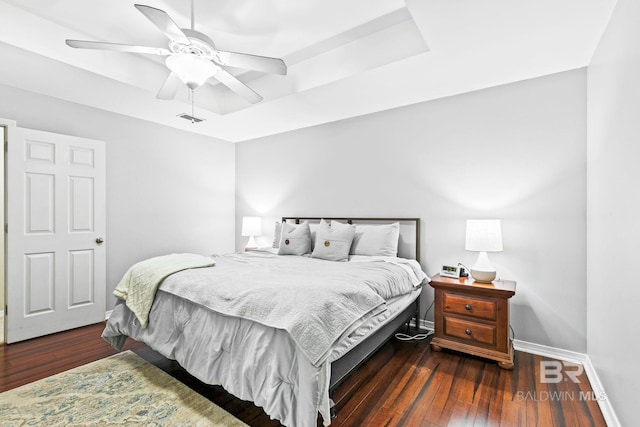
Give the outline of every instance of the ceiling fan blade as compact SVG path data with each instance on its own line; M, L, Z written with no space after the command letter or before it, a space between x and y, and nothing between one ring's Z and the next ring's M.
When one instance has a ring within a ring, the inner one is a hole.
M191 45L190 41L180 28L169 16L165 11L145 5L135 4L134 6L142 13L162 32L170 39L182 44Z
M260 102L263 98L257 93L252 89L240 81L235 77L227 71L221 68L215 75L215 78L230 89L250 102L254 104Z
M180 79L176 73L171 72L168 76L163 85L158 92L155 98L166 100L170 100L174 98L179 88L182 83Z
M217 50L214 59L218 64L252 70L285 75L287 74L287 67L282 59L234 52L230 52Z
M93 49L117 51L121 52L138 53L151 54L165 56L171 54L169 50L164 48L150 47L122 44L103 42L76 40L67 39L66 44L71 47L76 48Z

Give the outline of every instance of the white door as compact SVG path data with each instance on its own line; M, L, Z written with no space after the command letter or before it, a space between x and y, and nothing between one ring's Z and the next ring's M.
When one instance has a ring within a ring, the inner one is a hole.
M105 182L105 142L9 126L8 130L7 167L7 216L6 310L5 317L7 329L6 341L10 343L98 322L105 320L105 249L106 207Z

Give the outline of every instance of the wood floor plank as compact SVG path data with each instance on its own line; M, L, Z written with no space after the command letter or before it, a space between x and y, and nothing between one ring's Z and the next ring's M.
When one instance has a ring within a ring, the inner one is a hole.
M507 377L512 376L513 372L502 369L498 370L495 380L492 384L491 391L489 398L489 404L487 420L488 420L487 426L488 425L496 426L500 424L502 417L503 405L506 393L504 392L507 382Z
M430 410L433 402L442 384L448 380L449 373L454 370L453 366L456 362L451 358L442 358L434 364L432 360L432 372L428 381L422 385L413 405L408 406L403 416L399 421L398 426L413 425L417 426L421 424Z
M451 376L451 385L446 396L443 392L439 397L444 401L444 405L441 411L435 411L427 413L426 420L434 423L438 425L447 425L452 416L454 409L461 401L459 398L463 390L467 388L470 382L467 378L469 369L468 359L458 356L453 357L445 353L435 352L434 355L443 355L441 357L450 357L456 361L456 367ZM434 404L437 404L437 400L434 400Z
M580 382L566 381L553 386L541 381L540 362L551 359L516 351L514 371L502 370L493 362L449 351L431 352L428 340L420 342L404 342L392 340L341 385L333 397L339 412L331 425L335 427L390 426L417 427L472 426L535 427L584 426L607 427L597 402L585 373L579 376ZM0 392L103 358L116 353L100 336L104 327L103 323L9 345L0 345ZM280 427L280 423L269 418L261 408L232 396L219 386L206 385L189 374L176 363L165 358L143 344L128 339L124 349L131 349L151 363L157 366L205 397L228 411L252 427ZM560 398L546 397L555 391Z
M504 427L520 427L526 425L526 407L513 401L508 399L504 399L503 402L499 423L493 425Z
M371 419L366 419L362 425L373 426L382 426L389 427L398 425L398 420L400 419L401 415L387 408L381 407L375 414Z
M461 381L456 381L457 374L462 368L461 358L455 358L449 357L450 363L446 376L442 380L434 398L428 410L423 418L422 425L430 424L437 425L444 423L449 419L451 413L446 403L456 401L459 393ZM436 352L431 355L435 356L441 354Z
M456 401L454 405L451 413L451 417L446 424L442 424L446 426L450 425L455 426L471 426L474 424L470 423L470 414L474 408L471 405L462 401Z
M406 373L403 379L402 387L398 387L394 394L382 405L398 413L406 413L408 408L416 407L416 402L424 402L421 398L425 391L438 375L438 369L441 364L430 364L428 360L428 353L424 352L422 357L416 366L412 366Z
M466 369L463 373L463 378L465 381L465 386L461 390L458 398L463 402L470 404L472 404L476 398L483 374L483 370L484 362L476 358L469 357L465 362L466 366Z
M345 388L353 392L349 395L344 395L349 399L343 399L347 401L342 407L337 406L338 416L335 421L341 426L358 426L367 425L386 401L396 399L401 390L406 386L410 377L421 364L420 360L425 356L426 348L420 346L416 343L408 343L397 351L391 351L395 356L388 360L382 367L377 363L378 355L367 362L361 369L367 373L368 383L362 383L357 373L346 382ZM350 383L353 377L359 384L358 388L353 387Z

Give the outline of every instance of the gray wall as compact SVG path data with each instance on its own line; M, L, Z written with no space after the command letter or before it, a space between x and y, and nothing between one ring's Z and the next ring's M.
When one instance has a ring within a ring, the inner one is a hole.
M597 371L621 424L625 426L638 425L637 404L640 393L640 371L637 367L637 359L640 349L636 322L640 297L640 287L635 276L640 254L640 170L638 162L640 158L640 32L640 3L633 0L619 0L588 70L588 254L587 260L588 300L588 354Z
M239 236L242 215L263 216L263 243L269 244L273 221L282 215L345 216L419 216L423 221L421 265L429 275L437 274L442 263L462 262L471 266L478 254L464 251L465 220L471 218L502 218L504 253L489 254L501 277L518 281L517 294L512 300L512 323L518 339L580 352L586 352L586 71L581 69L296 131L237 144L236 153L236 249L241 249L247 239ZM432 293L429 287L423 294L423 308L432 302Z
M115 300L111 293L126 270L134 263L149 257L174 252L192 252L205 254L231 252L234 248L234 210L235 148L231 143L189 133L100 110L0 85L0 117L13 120L21 127L102 140L106 142L107 168L107 311L113 307Z

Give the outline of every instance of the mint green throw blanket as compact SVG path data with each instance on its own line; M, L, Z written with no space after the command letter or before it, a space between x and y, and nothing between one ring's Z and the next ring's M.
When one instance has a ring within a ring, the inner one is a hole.
M113 293L118 298L125 301L127 306L136 316L140 322L142 328L146 328L148 324L148 316L155 297L156 290L162 281L171 274L188 269L215 266L214 260L210 257L195 254L185 253L183 254L173 254L151 258L137 263L127 271L119 283Z

